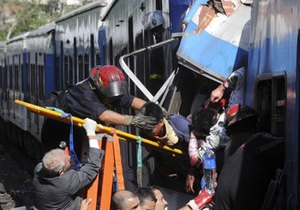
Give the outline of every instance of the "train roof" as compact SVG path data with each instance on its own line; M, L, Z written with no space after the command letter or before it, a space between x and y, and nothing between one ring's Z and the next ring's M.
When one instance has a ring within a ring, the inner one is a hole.
M55 30L55 22L51 22L47 24L42 26L35 30L29 32L27 36L28 37L32 37L44 35L49 33L50 32Z
M107 6L107 3L103 0L100 0L93 2L78 8L67 14L63 16L56 20L56 23L58 23L73 17L79 14L81 14L98 7L103 7Z
M47 34L52 31L55 30L55 23L53 22L51 22L49 23L38 28L38 29L27 32L24 33L14 37L7 41L7 44L9 44L13 42L17 41L31 37L34 37L43 35Z
M6 43L5 41L0 41L0 47L3 48L5 47Z

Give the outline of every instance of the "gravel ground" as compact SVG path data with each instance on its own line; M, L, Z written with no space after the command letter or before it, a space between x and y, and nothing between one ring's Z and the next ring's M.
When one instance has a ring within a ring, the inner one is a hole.
M31 175L34 165L33 161L28 158L23 154L21 150L13 146L8 144L6 140L4 140L2 135L0 142L0 210L9 210L14 208L19 209L32 209L33 202L32 183L32 177ZM22 208L16 208L18 207L24 207Z

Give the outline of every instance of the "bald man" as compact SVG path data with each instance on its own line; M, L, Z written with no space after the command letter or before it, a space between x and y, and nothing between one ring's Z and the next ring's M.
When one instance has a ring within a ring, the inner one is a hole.
M112 210L141 210L140 203L138 196L132 192L127 190L121 190L114 193L114 194L112 198Z

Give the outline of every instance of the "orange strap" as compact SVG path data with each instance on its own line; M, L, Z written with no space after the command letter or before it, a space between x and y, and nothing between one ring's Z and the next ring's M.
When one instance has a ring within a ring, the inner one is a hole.
M100 207L101 210L110 210L111 199L112 191L113 176L114 166L113 144L114 143L107 140L106 142L105 153L104 162L103 167L104 165L103 174L101 190Z
M91 198L92 199L91 202L88 207L88 210L96 210L98 199L99 198L98 194L98 190L100 185L99 180L99 174L98 174L87 191L87 194L86 198L89 199ZM101 149L102 143L102 141L98 141L98 144Z
M113 138L114 151L115 163L116 168L117 184L117 191L119 190L123 190L125 189L123 173L122 162L121 156L120 145L119 138L115 130L115 129L112 130Z

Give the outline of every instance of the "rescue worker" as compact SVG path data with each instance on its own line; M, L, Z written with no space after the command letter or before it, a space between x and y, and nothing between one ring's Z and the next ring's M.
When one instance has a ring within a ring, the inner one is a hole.
M227 122L226 129L231 138L230 143L226 146L225 153L225 160L223 168L219 176L215 197L215 210L244 210L261 209L269 184L275 174L276 169L283 168L284 158L284 143L283 139L264 132L260 132L258 126L258 116L255 110L243 104L234 104L227 112Z
M235 104L239 103L244 102L244 97L245 79L245 75L246 71L245 67L242 67L238 69L233 71L222 84L220 84L217 88L212 91L210 97L210 101L214 103L220 101L222 98L226 90L231 91L230 97L229 100L228 107L230 107Z
M86 186L91 183L98 173L101 166L104 153L104 151L100 149L96 137L95 131L97 124L95 121L87 118L85 123L83 125L85 131L88 138L89 150L89 155L88 162L79 169L77 171L70 168L71 164L70 155L61 149L55 149L51 150L44 155L42 162L38 163L34 170L33 186L34 188L34 207L41 210L54 209L67 209L74 210L87 207L90 201L83 200L80 195L82 194L81 190Z
M109 65L104 66L97 66L93 68L90 74L90 77L74 85L70 86L65 90L51 94L46 103L46 106L58 108L79 118L87 118L87 117L103 124L112 125L133 125L139 127L153 128L153 123L152 118L138 115L131 115L121 114L112 110L119 108L132 108L138 111L146 102L144 100L133 96L128 92L127 85L123 72L115 66ZM69 142L70 126L51 119L46 119L43 126L41 135L43 150L45 152L58 147L60 141ZM85 138L82 129L74 128L74 139L75 149L78 153L78 148L80 148L80 141L77 139Z

